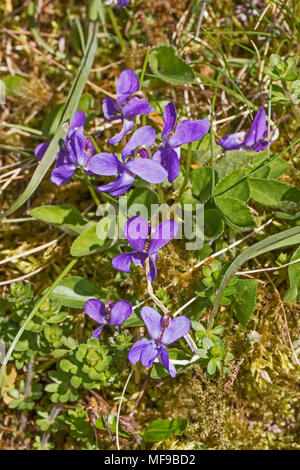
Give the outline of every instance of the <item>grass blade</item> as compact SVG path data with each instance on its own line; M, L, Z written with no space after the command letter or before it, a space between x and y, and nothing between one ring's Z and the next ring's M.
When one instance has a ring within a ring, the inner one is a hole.
M2 217L10 215L23 205L31 196L35 191L52 164L59 150L61 142L65 139L66 133L62 125L64 122L72 120L73 116L77 109L79 101L90 72L94 59L97 43L97 37L98 27L97 23L90 23L89 34L86 50L80 68L69 93L58 128L43 158L37 167L26 189L6 212L2 214Z

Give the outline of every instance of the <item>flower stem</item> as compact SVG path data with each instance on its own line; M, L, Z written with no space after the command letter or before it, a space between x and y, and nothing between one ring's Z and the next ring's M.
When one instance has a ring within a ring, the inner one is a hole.
M183 183L181 187L178 195L175 201L175 203L178 203L180 201L181 197L185 190L188 182L190 171L192 156L192 144L190 143L189 142L188 147L187 157L186 166L185 175Z
M127 51L126 50L126 47L125 42L122 35L117 23L117 20L114 14L113 10L109 5L108 7L108 11L112 26L115 33L119 41L122 51L123 52Z
M101 203L93 186L89 184L89 180L87 175L86 174L81 167L81 172L83 176L83 178L87 184L89 190L92 198L96 205L96 207L100 206L101 204Z
M145 57L141 73L140 78L140 84L139 91L143 90L142 89L144 78L148 62L149 55L150 51L150 46L147 47L147 48Z

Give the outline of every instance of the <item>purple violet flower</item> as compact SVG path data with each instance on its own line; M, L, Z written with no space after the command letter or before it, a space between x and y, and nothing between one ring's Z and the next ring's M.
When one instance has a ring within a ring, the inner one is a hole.
M144 338L136 342L129 351L128 358L131 363L136 364L139 360L144 367L151 367L153 364L155 359L160 357L163 364L172 377L176 377L176 369L169 359L169 354L166 347L176 341L183 336L187 334L190 329L190 320L183 315L171 320L168 316L163 318L156 310L150 307L143 307L141 311L142 318L145 323L151 339Z
M140 216L134 216L124 225L124 233L134 251L120 254L113 258L112 264L115 269L125 272L130 272L130 266L132 261L135 266L144 266L147 258L149 258L149 267L148 278L151 283L157 276L156 261L159 256L158 251L171 240L176 236L178 229L178 225L176 221L172 220L165 220L156 227L153 234L151 234L151 230L147 220Z
M123 8L129 4L130 2L130 0L106 0L105 4L108 5L110 5L115 4L117 8Z
M78 166L82 167L86 173L90 174L88 167L90 158L95 152L94 146L90 140L86 138L83 131L86 118L84 111L77 111L75 114L71 124L66 138L56 157L56 162L51 175L51 182L56 185L60 185L69 181ZM50 144L49 142L39 144L34 151L36 157L41 160Z
M167 178L167 174L164 168L157 162L148 157L148 150L144 147L137 150L139 157L134 159L134 154L137 148L143 146L150 147L154 144L156 138L156 134L154 130L151 126L144 126L135 131L124 148L122 154L122 163L115 154L109 153L102 153L94 155L89 162L89 168L93 174L109 176L118 175L114 181L105 185L98 186L97 190L100 191L110 192L114 197L122 194L130 188L136 176L140 177L146 181L155 184L163 182Z
M89 299L85 305L85 313L96 322L100 325L93 333L93 338L99 338L104 327L104 326L111 325L117 328L131 315L132 311L132 307L130 303L125 300L121 300L115 303L111 301L105 306L103 302L99 300L95 299Z
M148 100L140 98L133 94L139 91L139 81L137 75L131 70L127 69L122 71L117 80L116 88L117 96L116 102L113 98L105 98L103 101L103 112L106 119L111 120L121 119L123 122L123 127L120 133L107 141L111 144L118 144L123 138L127 134L134 128L136 115L145 115L154 111L154 109L148 104Z
M210 123L208 119L199 120L195 121L185 120L178 124L173 134L171 134L175 127L177 119L177 111L175 105L171 102L165 106L163 114L163 127L162 136L163 142L161 146L153 156L153 160L157 161L165 168L168 173L169 182L171 182L178 177L180 169L180 146L189 143L199 140L209 131Z
M267 122L266 113L265 109L261 108L255 116L249 132L247 135L245 131L229 134L219 140L219 144L226 150L252 150L258 152L264 150L268 148L268 129ZM272 145L273 141L269 144Z

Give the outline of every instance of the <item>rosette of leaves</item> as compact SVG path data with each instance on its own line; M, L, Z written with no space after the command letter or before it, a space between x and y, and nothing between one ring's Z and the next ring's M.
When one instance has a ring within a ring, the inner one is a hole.
M196 351L196 353L200 358L199 364L206 368L208 377L213 378L217 370L221 371L223 369L226 375L230 369L228 364L234 357L231 353L226 350L226 345L220 337L224 331L224 327L220 326L217 326L210 330L206 330L202 323L193 321L192 326L195 332L195 336L199 347Z
M110 369L112 358L109 354L109 349L107 346L101 345L97 339L91 338L85 344L81 344L75 354L76 359L81 366L83 372L92 380L99 381L103 385L109 385L114 379L116 372L114 369Z

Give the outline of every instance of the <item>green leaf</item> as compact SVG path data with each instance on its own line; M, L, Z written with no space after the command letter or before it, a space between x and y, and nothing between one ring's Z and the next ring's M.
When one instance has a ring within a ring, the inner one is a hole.
M5 88L5 93L8 95L12 95L17 97L21 95L26 89L26 84L27 86L28 82L24 77L16 75L8 75L10 76L3 77L2 80L4 82Z
M257 286L258 282L253 279L239 279L236 285L236 290L232 300L232 304L236 318L243 327L246 327L254 311L256 302L257 292Z
M201 167L203 168L198 168L192 171L190 176L192 184L192 192L195 197L200 200L203 204L208 201L211 196L212 188L212 169L209 167Z
M188 424L188 420L184 419L166 420L158 419L151 422L146 429L143 438L143 442L157 442L165 440L175 435L179 435L183 433L186 429Z
M214 200L218 208L230 223L237 227L242 228L247 228L255 226L255 222L251 213L250 209L244 203L237 199L230 197L218 197Z
M209 375L214 375L216 371L217 363L217 359L215 358L211 358L208 363L207 366L207 371Z
M71 247L71 255L75 257L79 257L92 254L108 245L109 240L106 238L101 240L97 235L97 225L93 225L93 226L89 228L80 234L74 241Z
M251 177L248 179L250 190L250 197L256 201L262 204L267 205L274 206L282 201L286 200L285 196L290 190L294 188L293 186L283 182L271 179L268 179Z
M62 205L58 206L47 205L39 207L30 210L29 215L48 224L53 225L73 235L76 235L82 232L86 227L88 223L87 219L85 219L75 207L71 205Z
M194 75L193 71L189 65L185 63L183 59L176 55L175 49L171 46L165 45L164 45L153 48L149 56L149 63L152 71L157 77L166 82L176 85L182 85L188 83L192 83L194 80Z
M149 217L150 219L151 213L151 205L159 205L159 199L156 193L147 188L137 188L135 189L134 189L130 192L128 197L127 204L128 209L134 205L135 204L139 204L144 206L147 208Z
M14 212L26 202L30 198L37 188L54 161L60 148L61 141L65 139L66 134L66 130L63 124L68 121L71 121L77 109L80 98L87 80L93 63L97 45L98 23L90 23L90 27L86 50L78 73L71 88L66 102L64 106L64 110L56 132L43 158L37 167L28 185L25 190L17 199L10 208L6 212L2 214L2 217L6 217Z
M138 315L134 312L132 312L130 316L122 325L122 327L127 328L135 327L144 325L144 323Z
M205 238L209 240L214 239L221 235L224 230L224 223L222 215L217 209L208 209L204 211L204 230Z
M81 97L78 106L78 110L84 111L86 114L94 105L94 97L89 93L84 93Z
M300 299L300 260L299 263L296 263L290 266L289 265L288 272L290 284L290 288L286 295L284 299L285 302L293 302ZM294 261L298 259L300 259L300 246L294 253L292 256L290 261Z
M275 179L279 178L280 176L289 170L292 166L293 165L280 157L275 160L269 165L270 170L268 176L268 178Z
M253 162L258 156L257 152L249 151L244 151L234 150L232 151L228 151L220 158L216 161L215 168L220 178L223 178L232 172L237 169L244 168L248 168L253 170L253 165L252 167Z
M83 308L87 300L91 298L103 299L106 294L106 289L97 287L89 281L81 277L70 277L64 279L56 286L51 295L50 298L59 301L62 306L74 308Z
M215 199L219 193L225 193L221 197L231 197L239 200L246 203L249 199L250 191L249 186L247 180L241 181L245 174L245 170L240 168L235 170L226 176L216 185L214 193L215 193Z
M216 315L219 307L222 296L227 286L232 278L241 266L247 261L265 253L273 250L300 244L300 227L299 226L281 232L275 235L273 235L253 245L240 254L228 268L224 275L221 283L217 292L211 316L211 324Z

